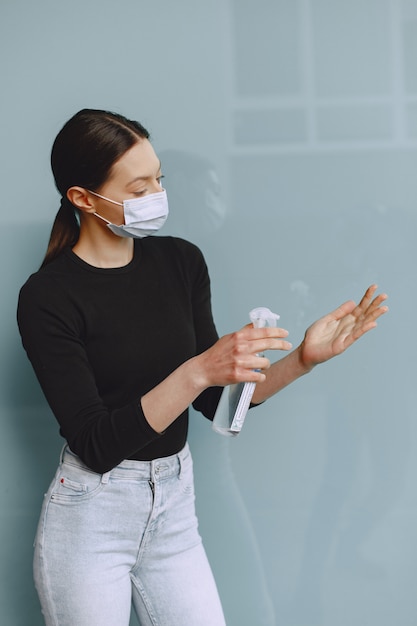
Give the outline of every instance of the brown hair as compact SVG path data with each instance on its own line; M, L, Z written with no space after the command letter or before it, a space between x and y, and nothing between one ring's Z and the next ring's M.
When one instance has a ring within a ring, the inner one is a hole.
M83 109L74 115L63 127L55 139L51 154L51 164L56 186L62 197L60 207L54 221L46 254L41 267L45 266L58 256L63 249L76 243L79 236L79 226L76 213L77 209L71 204L66 195L69 188L76 185L95 191L106 181L115 162L141 138L149 139L149 132L138 122L130 120L121 115L107 111L92 109Z

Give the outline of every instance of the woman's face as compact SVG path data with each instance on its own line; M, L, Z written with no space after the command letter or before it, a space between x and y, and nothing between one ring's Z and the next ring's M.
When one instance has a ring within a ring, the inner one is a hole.
M101 195L120 203L128 199L142 197L149 194L160 192L162 188L160 182L162 177L161 172L161 165L150 142L146 139L140 139L114 164L106 181L97 192ZM111 222L117 224L124 223L123 206L118 206L107 201L94 196L95 211Z

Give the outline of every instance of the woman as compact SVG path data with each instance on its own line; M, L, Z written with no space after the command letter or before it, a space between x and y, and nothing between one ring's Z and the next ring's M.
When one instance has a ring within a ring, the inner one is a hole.
M223 386L244 380L257 382L253 403L260 403L314 367L340 353L376 324L376 319L386 311L384 294L374 297L376 286L370 286L358 306L350 300L309 328L301 345L273 365L261 354L267 350L291 350L286 331L280 328L253 329L250 325L219 339L212 321L208 272L200 251L190 243L174 237L147 237L163 225L169 209L161 181L161 165L149 140L149 134L140 124L106 111L82 110L66 123L54 142L51 159L55 181L62 198L43 265L23 286L19 297L18 320L23 343L66 442L58 469L44 502L35 543L34 573L46 626L128 626L131 600L141 625L220 626L225 620L198 531L194 507L192 463L187 444L188 408L190 404L212 420Z

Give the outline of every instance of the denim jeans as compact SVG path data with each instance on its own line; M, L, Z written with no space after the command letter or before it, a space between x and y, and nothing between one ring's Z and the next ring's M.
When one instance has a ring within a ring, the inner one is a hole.
M44 500L35 542L34 569L35 582L47 626L128 626L132 602L141 626L224 626L225 622L216 587L199 534L194 504L194 485L191 455L187 444L180 454L147 462L126 460L109 472L102 475L89 470L78 457L65 447L54 479Z

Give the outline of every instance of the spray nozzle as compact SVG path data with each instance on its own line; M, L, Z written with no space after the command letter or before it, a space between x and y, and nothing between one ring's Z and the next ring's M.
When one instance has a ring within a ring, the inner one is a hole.
M275 327L280 316L272 312L269 308L263 307L258 307L251 310L249 314L249 317L255 328L262 328L268 326Z

